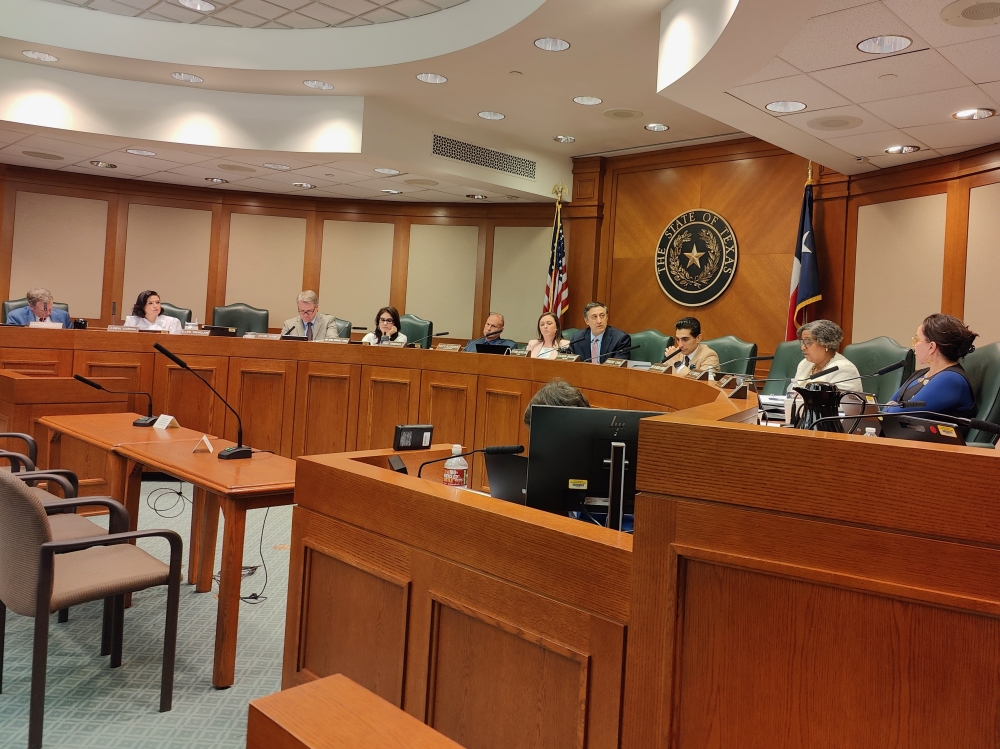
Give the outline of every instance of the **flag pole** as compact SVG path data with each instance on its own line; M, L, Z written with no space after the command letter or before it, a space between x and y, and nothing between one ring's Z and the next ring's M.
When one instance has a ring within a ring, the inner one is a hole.
M813 162L809 159L808 166L807 179L806 184L807 186L813 184Z

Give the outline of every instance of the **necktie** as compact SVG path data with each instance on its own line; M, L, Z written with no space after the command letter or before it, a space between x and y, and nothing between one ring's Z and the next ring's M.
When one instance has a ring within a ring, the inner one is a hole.
M684 361L684 366L690 368L690 356L686 355L685 354Z
M599 346L599 342L597 338L593 338L591 348L591 362L595 364L600 364Z
M307 341L313 341L313 322L307 323L306 337Z

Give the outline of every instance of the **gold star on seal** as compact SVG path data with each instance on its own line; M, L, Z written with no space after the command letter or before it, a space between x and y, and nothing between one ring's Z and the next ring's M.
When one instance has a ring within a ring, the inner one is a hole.
M687 267L689 268L692 264L696 266L700 269L700 257L707 253L703 252L699 252L696 245L690 252L683 253L688 259Z

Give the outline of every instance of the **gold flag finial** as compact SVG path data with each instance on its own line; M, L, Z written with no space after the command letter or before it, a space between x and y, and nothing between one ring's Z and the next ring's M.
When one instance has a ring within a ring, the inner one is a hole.
M564 184L558 182L552 189L552 194L557 196L557 202L562 202L564 196L568 191L569 188Z
M813 182L813 162L811 160L808 162L808 166L807 185L814 183Z

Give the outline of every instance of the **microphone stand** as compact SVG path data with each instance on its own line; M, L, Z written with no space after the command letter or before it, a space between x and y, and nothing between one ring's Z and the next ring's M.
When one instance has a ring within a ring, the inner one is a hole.
M434 337L441 337L449 335L449 331L442 331L444 332L435 333L423 337L412 342L406 342L405 347L413 348L417 348L419 344L428 339Z
M77 374L73 378L95 389L113 394L138 394L145 395L148 401L147 408L147 416L138 418L133 421L133 426L140 427L151 427L155 424L156 419L152 414L152 399L150 394L143 391L113 391L109 390L102 385L81 375Z

